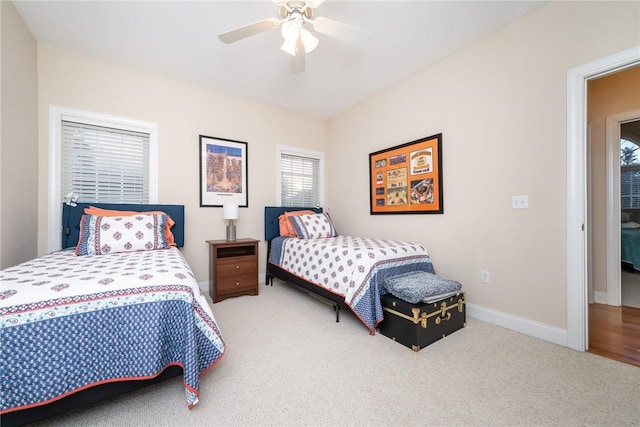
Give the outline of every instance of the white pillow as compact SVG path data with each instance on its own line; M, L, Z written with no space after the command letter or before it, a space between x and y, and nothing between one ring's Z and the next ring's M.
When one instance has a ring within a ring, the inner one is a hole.
M640 228L640 224L630 221L626 222L624 222L621 224L621 228L626 229L633 229Z

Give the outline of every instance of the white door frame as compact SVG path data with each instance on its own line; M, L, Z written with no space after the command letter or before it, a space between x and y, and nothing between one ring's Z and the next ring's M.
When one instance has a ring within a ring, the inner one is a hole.
M606 175L607 179L606 190L606 228L607 232L606 241L606 288L607 292L606 301L607 305L620 306L622 302L621 293L621 266L620 261L621 257L620 214L621 210L620 205L620 125L640 118L640 110L635 110L606 117Z
M586 88L588 80L606 75L640 63L640 45L630 49L572 69L567 72L567 347L584 352L588 348L587 311L587 271L586 267L587 251L585 226L587 218L587 154L586 133L587 129L586 110Z

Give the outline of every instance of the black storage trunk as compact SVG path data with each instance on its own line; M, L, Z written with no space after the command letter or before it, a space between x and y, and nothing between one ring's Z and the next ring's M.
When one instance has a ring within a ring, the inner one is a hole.
M384 320L378 325L380 333L416 351L464 327L466 322L465 296L462 292L453 296L431 303L422 303L412 304L396 297L389 293L381 296L381 301L384 312Z

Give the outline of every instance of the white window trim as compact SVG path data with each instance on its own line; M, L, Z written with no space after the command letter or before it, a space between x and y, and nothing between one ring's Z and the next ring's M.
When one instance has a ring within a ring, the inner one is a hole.
M62 120L78 121L84 123L88 123L100 126L112 127L148 133L150 146L150 178L149 189L150 203L157 203L158 195L158 127L156 123L147 122L59 106L50 105L49 112L49 178L48 201L48 253L61 249L61 240L62 213L60 207L63 201L60 189L61 183L61 124Z
M276 199L279 206L282 205L281 171L281 162L282 154L287 154L301 156L305 156L318 159L319 161L319 173L318 177L319 181L319 207L324 206L324 153L318 151L282 145L278 144L276 147L276 156L277 154L276 163L277 167L276 174Z

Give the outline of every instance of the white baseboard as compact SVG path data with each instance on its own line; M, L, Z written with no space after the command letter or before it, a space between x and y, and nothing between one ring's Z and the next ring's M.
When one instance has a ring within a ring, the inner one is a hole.
M199 287L203 294L208 295L209 293L209 282L207 281L201 281L203 282L198 282Z
M567 330L534 321L470 303L466 303L467 313L470 316L486 322L500 326L562 346L567 346Z
M472 317L528 335L559 345L567 346L567 330L559 328L502 312L471 303L466 303L467 310L467 314ZM200 288L206 296L209 292L209 281L198 282ZM266 274L259 274L259 281L261 284L265 282ZM599 294L604 295L606 301L606 293L601 293L595 292L596 303L600 297Z
M595 303L603 304L607 304L607 293L605 292L601 292L595 291L594 294L594 299Z

